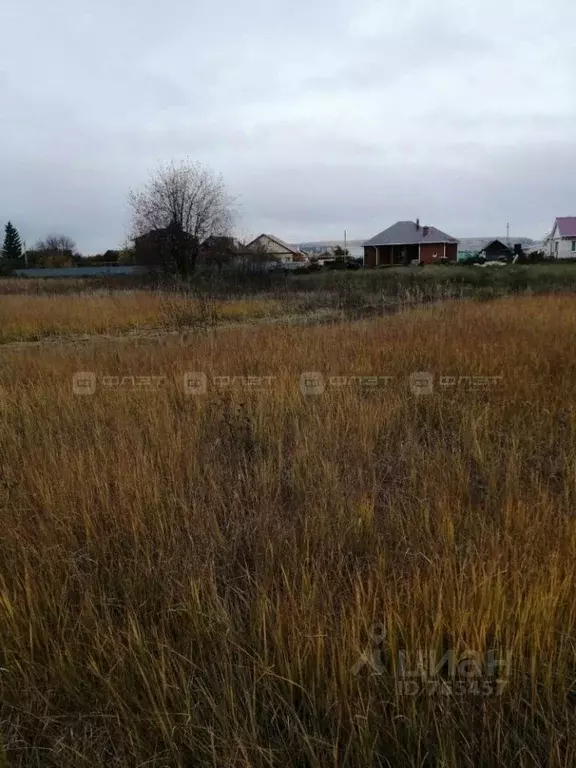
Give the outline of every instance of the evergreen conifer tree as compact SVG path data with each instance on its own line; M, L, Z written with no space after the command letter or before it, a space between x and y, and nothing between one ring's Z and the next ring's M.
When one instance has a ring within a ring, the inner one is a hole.
M19 234L18 232L11 222L8 222L5 228L5 236L3 248L3 257L7 259L11 259L15 260L21 258L22 254L22 246Z

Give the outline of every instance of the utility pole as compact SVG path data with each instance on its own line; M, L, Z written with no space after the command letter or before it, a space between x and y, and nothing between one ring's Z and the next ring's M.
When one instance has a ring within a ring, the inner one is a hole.
M347 230L344 230L344 247L345 253L347 250Z
M510 247L510 238L509 234L510 226L509 221L507 224L507 246Z

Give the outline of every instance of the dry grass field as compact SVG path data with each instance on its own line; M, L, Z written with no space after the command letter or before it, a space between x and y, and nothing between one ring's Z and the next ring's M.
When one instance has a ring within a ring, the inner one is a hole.
M209 301L180 294L135 290L128 292L83 292L64 297L56 294L49 295L15 294L2 296L0 303L0 344L15 341L32 341L61 336L80 335L115 334L150 329L175 328L201 325L207 327L220 322L245 320L281 316L283 309L280 302L255 298L231 301Z
M567 768L576 764L576 360L576 303L571 296L540 296L475 303L452 302L361 322L297 328L287 324L217 328L195 335L190 344L154 345L138 338L117 346L104 340L24 349L0 348L0 723L2 734L0 766L69 767L349 768L363 766L472 768L498 766ZM22 297L0 304L0 333L5 340L56 330L86 332L160 321L154 298L135 295L122 308L111 299ZM479 663L465 667L417 670L418 651L438 659L476 655ZM412 392L407 377L423 370L436 375L431 395ZM302 372L323 373L324 392L301 392ZM206 393L186 393L185 372L205 374ZM73 392L76 373L85 372L94 394ZM490 667L490 651L507 664Z

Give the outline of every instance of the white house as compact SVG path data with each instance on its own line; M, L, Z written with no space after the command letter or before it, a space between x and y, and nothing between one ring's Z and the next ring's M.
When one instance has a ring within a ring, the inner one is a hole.
M285 263L303 261L307 260L305 254L298 249L269 234L262 234L247 245L245 249L250 250L263 252L270 255L271 259Z
M576 259L576 216L571 217L560 217L556 218L553 229L544 243L545 250L550 258L567 259Z

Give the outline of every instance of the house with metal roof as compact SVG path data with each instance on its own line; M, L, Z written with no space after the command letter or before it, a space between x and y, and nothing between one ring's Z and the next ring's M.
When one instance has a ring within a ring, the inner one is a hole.
M576 215L569 217L557 217L550 235L546 239L544 243L544 249L550 258L563 259L576 259Z
M408 265L414 262L421 264L432 264L457 261L458 245L458 240L433 226L423 226L417 221L400 221L383 231L364 243L364 266L369 267L400 265Z
M262 234L254 240L244 247L246 251L259 252L267 255L272 259L284 263L295 261L300 262L306 260L306 255L297 248L286 243L272 235L266 234Z

